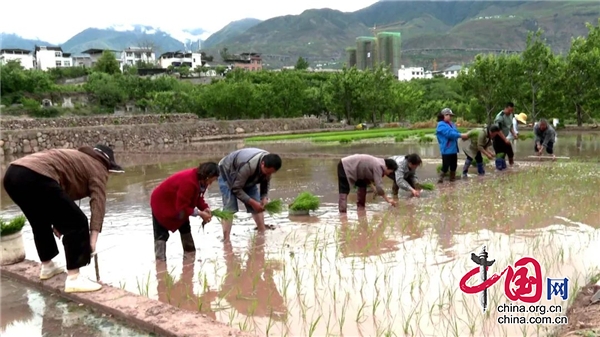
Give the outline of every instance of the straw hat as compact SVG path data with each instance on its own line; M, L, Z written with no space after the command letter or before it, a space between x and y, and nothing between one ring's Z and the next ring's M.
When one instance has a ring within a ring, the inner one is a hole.
M515 116L515 117L517 120L518 121L522 123L522 124L526 124L527 122L527 115L525 113L521 113Z

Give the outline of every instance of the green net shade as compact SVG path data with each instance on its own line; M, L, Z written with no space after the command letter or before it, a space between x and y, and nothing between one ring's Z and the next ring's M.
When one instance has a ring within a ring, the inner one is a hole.
M377 39L373 37L358 37L356 40L357 47L356 50L356 65L358 69L363 70L368 69L372 69L378 60L377 55Z
M357 60L357 49L355 48L346 48L347 63L348 67L352 67L356 66Z
M401 66L401 33L387 32L381 32L377 34L377 45L379 60L379 62L390 68L393 74L397 74Z

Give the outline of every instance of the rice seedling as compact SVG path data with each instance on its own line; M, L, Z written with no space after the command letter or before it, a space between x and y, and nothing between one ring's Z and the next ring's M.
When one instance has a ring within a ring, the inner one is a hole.
M271 201L264 205L264 209L271 215L276 214L280 214L283 210L283 203L280 199L276 199Z
M0 218L0 236L5 236L9 235L14 234L22 230L26 223L26 218L24 215L20 215L16 217L7 222Z
M424 182L426 183L421 183L419 184L421 188L421 189L425 190L430 191L434 190L435 186L434 184L429 182Z
M235 213L230 211L218 209L211 211L212 215L213 216L221 220L223 220L232 221L235 217Z
M496 156L497 159L500 159L505 157L505 153L497 153Z
M288 209L295 211L313 211L318 209L320 205L320 201L318 197L311 193L307 191L301 192L289 206Z

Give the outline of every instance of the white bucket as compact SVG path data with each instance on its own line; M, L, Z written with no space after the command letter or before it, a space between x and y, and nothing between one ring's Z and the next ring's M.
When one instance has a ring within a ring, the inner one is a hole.
M0 237L0 265L9 265L21 262L25 260L25 253L24 244L21 230L19 232L12 234Z

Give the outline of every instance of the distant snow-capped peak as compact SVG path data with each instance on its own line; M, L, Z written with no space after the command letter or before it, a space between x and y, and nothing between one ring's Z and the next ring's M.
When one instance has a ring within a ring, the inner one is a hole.
M106 29L123 32L130 31L139 32L152 35L155 34L160 34L169 35L175 39L184 43L197 42L199 39L203 41L207 39L212 33L206 31L201 28L189 29L178 30L159 28L150 26L140 25L112 25Z

